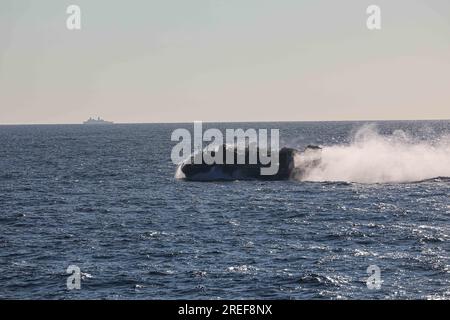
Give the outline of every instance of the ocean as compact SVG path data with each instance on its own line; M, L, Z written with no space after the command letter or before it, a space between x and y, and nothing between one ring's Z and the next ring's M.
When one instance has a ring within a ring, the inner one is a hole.
M193 124L117 124L109 126L61 125L0 126L0 299L450 299L450 121L373 121L366 122L207 123L206 128L280 128L281 145L301 149L311 144L323 146L324 167L310 172L303 180L275 181L191 182L175 179L176 165L171 162L171 149L176 143L170 140L172 131L178 127L192 130ZM81 269L81 289L68 290L66 269L72 265ZM379 268L378 289L367 284L369 266Z

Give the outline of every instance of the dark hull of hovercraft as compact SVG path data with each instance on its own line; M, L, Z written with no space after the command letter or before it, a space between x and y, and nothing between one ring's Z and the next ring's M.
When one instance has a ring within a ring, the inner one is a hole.
M207 164L203 163L199 164L193 164L193 158L190 159L190 163L184 163L180 165L180 170L182 174L182 179L190 181L224 181L247 180L277 181L280 180L289 180L292 176L295 167L294 158L297 153L297 150L288 148L284 148L279 151L279 164L277 173L272 175L265 175L261 174L261 169L265 167L269 167L269 165L263 165L259 163L255 164Z

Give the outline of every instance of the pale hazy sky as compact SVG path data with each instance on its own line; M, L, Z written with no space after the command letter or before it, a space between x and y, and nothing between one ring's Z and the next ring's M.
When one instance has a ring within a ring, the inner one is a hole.
M450 119L450 0L206 0L134 0L128 1L94 0L0 0L0 124L25 123L79 123L91 116L99 116L118 122L250 121L303 120ZM71 4L80 5L82 12L82 31L66 30L66 7ZM372 4L380 5L382 12L382 31L369 31L366 27L366 8Z

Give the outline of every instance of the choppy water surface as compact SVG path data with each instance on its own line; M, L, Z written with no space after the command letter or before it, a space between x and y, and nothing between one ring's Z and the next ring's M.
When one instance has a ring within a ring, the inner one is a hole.
M428 122L379 122L368 130L363 122L320 123L221 124L218 128L280 128L283 145L300 148L310 144L325 145L326 167L311 173L307 181L289 181L271 182L247 181L203 183L181 181L174 178L175 166L170 160L172 130L178 127L192 128L192 124L181 125L155 124L99 126L0 126L0 298L70 299L74 298L175 299L261 298L265 299L400 298L450 298L450 210L449 149L450 121ZM66 290L66 267L77 264L83 273L82 290ZM380 290L369 290L365 284L369 264L379 266L383 283Z

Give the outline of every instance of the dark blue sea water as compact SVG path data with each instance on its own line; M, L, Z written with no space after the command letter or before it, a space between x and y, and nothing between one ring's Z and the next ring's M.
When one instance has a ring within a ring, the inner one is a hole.
M284 181L186 182L174 178L176 166L171 162L171 132L178 127L192 128L192 124L148 124L101 126L66 125L34 126L0 126L0 298L51 299L225 299L260 298L265 299L450 298L450 180L445 176L447 144L450 131L450 121L404 122L377 122L382 141L379 149L375 140L357 150L368 148L390 168L389 161L398 161L383 153L393 151L384 145L404 134L412 137L416 144L403 150L401 144L394 144L401 154L400 162L391 166L406 181L390 182L386 167L368 163L367 159L352 159L352 148L342 151L343 162L349 161L349 165L335 168L331 175L354 176L356 181ZM220 128L279 128L283 145L301 148L309 144L328 146L348 146L365 122L332 122L300 123L242 123L216 125ZM81 289L69 291L66 287L68 265L80 266L82 273ZM382 284L380 290L369 290L366 283L368 265L380 267ZM417 161L420 154L431 152L425 167ZM365 181L365 177L372 177L372 184ZM427 172L431 162L435 171ZM427 177L433 173L441 177Z

